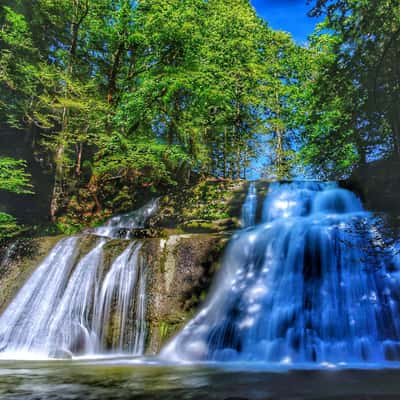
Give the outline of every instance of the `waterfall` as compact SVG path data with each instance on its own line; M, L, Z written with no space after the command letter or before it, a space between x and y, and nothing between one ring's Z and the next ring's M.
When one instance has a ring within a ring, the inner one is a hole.
M241 224L244 228L252 226L255 224L257 205L257 192L255 183L251 182L249 186L248 192L245 201L243 205L242 210Z
M77 355L115 354L126 353L133 355L143 354L145 333L145 300L146 272L140 256L141 243L137 241L128 242L126 247L108 269L104 262L104 247L113 240L113 236L128 238L132 229L143 227L147 219L156 212L157 202L153 201L144 207L132 213L113 218L104 225L91 231L94 236L95 245L82 258L80 254L83 235L78 235L63 239L54 247L20 290L0 317L0 356L4 358L24 358L69 357Z
M333 365L400 361L400 265L396 251L385 243L372 214L364 211L360 200L351 192L340 188L334 183L294 182L271 184L263 209L262 223L252 228L240 231L231 240L220 270L210 294L203 308L163 350L160 356L166 359L178 361L235 361L294 364Z
M144 320L145 306L145 286L146 280L145 271L139 261L139 252L141 247L140 243L134 242L128 246L114 262L104 279L99 295L94 312L93 323L93 331L97 333L95 338L99 338L97 351L101 351L107 343L111 344L113 349L120 353L127 352L131 354L142 354L144 348L145 326ZM133 319L130 315L130 310L134 310ZM116 309L113 317L113 305Z
M131 239L131 231L138 228L143 228L147 220L156 213L158 206L158 199L154 199L139 209L129 213L118 215L109 219L103 226L87 231L98 235L112 238Z

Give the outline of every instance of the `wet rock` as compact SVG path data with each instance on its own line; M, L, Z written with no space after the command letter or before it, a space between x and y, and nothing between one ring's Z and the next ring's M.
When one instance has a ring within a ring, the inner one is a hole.
M133 238L143 239L144 238L155 238L164 236L163 231L160 229L149 228L147 229L136 229L131 231L131 234Z
M188 234L172 235L165 239L148 239L144 242L141 253L145 264L149 272L147 294L147 311L146 315L148 331L147 353L154 354L158 352L162 345L178 331L194 314L204 300L209 289L214 275L219 266L219 260L223 251L229 235L221 233L217 234Z

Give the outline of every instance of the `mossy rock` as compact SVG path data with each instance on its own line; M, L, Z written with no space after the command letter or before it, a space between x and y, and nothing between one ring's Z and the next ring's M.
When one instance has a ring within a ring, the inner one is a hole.
M11 259L5 264L3 264L0 273L0 314L14 297L18 291L25 283L33 272L48 254L53 247L64 237L62 236L50 236L48 237L43 237L23 239L18 239L14 244L16 247Z
M214 276L219 267L219 261L230 235L225 233L201 234L190 234L174 235L166 239L145 239L141 252L148 271L147 306L146 318L148 327L147 348L147 354L156 354L165 343L182 328L194 315L205 299Z
M227 218L213 221L209 220L191 220L183 223L179 225L180 229L185 232L196 233L215 233L234 230L240 228L240 221L236 218Z
M217 221L235 219L239 219L242 205L246 195L248 187L248 182L240 180L234 181L228 180L208 179L200 182L189 188L181 189L177 192L161 198L160 203L159 211L155 217L150 220L150 226L155 227L164 227L171 228L180 227L186 231L211 232L218 232L222 230L221 226L214 225L212 221ZM192 221L205 221L200 223Z

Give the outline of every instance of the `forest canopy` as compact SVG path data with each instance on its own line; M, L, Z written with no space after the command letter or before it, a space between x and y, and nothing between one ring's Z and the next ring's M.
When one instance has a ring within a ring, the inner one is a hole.
M400 104L399 97L400 7L397 1L318 0L310 5L310 14L325 17L306 46L297 45L288 33L272 30L256 13L248 0L4 0L0 9L0 120L7 126L30 132L34 151L45 159L54 176L50 214L54 221L68 209L81 214L128 209L132 195L143 190L157 191L190 182L195 177L246 178L254 159L263 159L263 176L274 179L288 179L296 175L338 179L349 174L353 169L374 159L400 156Z

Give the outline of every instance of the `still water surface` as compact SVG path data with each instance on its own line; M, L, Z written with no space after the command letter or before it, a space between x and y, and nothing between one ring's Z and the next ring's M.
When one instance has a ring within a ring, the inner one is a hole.
M236 400L249 399L283 399L287 400L314 399L334 400L339 399L353 400L400 399L400 369L323 369L317 370L307 369L287 370L282 367L274 370L258 369L253 365L251 371L247 365L232 365L222 368L215 366L180 366L162 365L150 360L144 363L123 359L114 360L78 361L0 361L0 399L11 400L40 400L113 399L117 400L136 399L224 399Z

